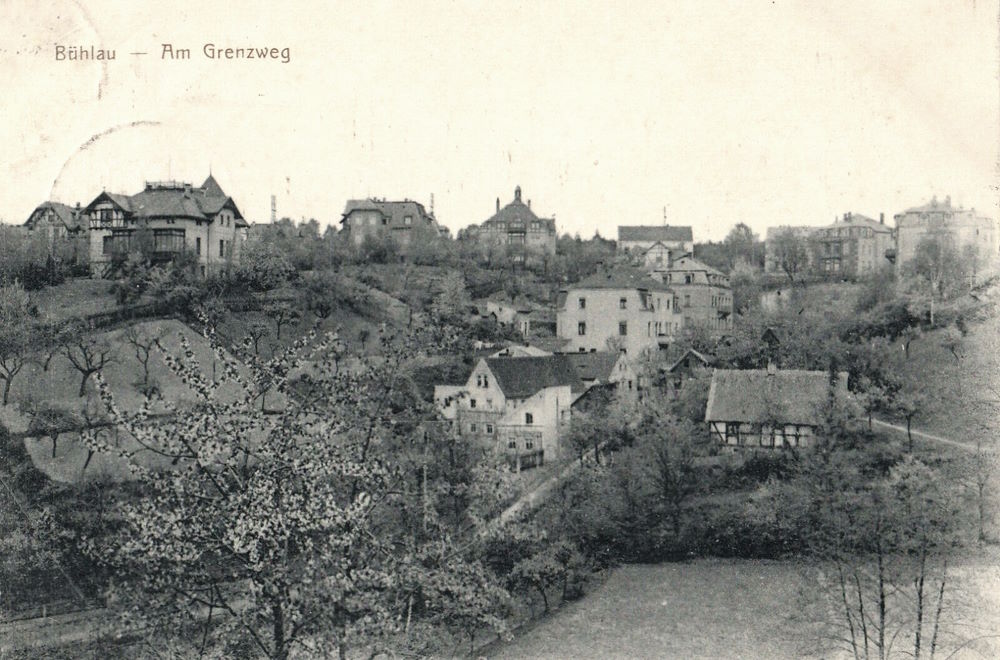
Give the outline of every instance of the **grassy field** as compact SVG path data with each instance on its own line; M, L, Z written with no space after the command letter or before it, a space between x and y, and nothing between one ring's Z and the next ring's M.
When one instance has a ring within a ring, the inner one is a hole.
M97 313L112 311L118 307L111 289L113 284L109 280L81 278L66 281L62 284L31 292L31 302L38 307L40 319L47 322L56 322Z
M614 570L605 583L579 601L568 605L518 634L513 642L486 650L490 658L676 658L681 659L710 658L770 659L838 656L816 649L820 625L804 616L799 604L814 586L806 581L803 566L792 562L701 559L689 562L654 565L629 565ZM969 636L1000 630L1000 571L995 550L991 554L957 570L964 578L969 600L977 606L963 622ZM953 658L997 657L1000 647L994 639L956 653Z

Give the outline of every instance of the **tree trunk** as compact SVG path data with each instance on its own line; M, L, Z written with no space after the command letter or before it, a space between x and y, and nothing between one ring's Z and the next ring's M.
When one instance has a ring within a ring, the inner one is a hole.
M908 452L911 453L913 452L913 438L911 429L911 425L912 417L906 417L906 426L908 441Z
M914 636L914 660L920 660L921 650L921 636L924 612L924 586L926 567L926 553L922 552L919 565L919 570L918 575L915 581L916 595L916 622Z
M78 394L79 397L84 397L86 393L85 387L88 379L92 372L88 371L87 372L83 372L83 374Z
M4 386L2 400L2 405L7 406L9 398L9 394L11 387L13 376L7 375L4 379Z
M276 599L272 604L273 639L274 648L272 657L276 660L287 660L288 656L288 649L286 645L284 623L283 611Z

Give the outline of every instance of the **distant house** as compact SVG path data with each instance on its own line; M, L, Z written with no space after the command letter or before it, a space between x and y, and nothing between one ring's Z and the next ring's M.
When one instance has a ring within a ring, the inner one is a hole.
M895 263L897 271L914 258L918 244L925 236L939 236L947 239L965 260L975 259L976 263L966 265L976 278L992 272L1000 255L1000 236L994 219L980 215L974 208L967 209L960 206L953 206L949 196L942 202L935 197L929 202L895 215L896 230Z
M132 250L142 247L136 243L138 230L148 230L149 243L145 248L153 260L168 260L184 252L195 254L202 276L238 260L241 245L246 238L248 226L236 204L221 188L211 174L203 184L196 188L189 183L175 182L147 182L143 191L132 196L103 192L82 210L81 217L86 217L90 227L90 262L92 274L104 276L110 272L109 266Z
M806 447L814 443L817 428L822 424L824 407L834 392L847 393L847 372L838 373L833 383L829 373L821 371L779 370L772 365L768 369L745 370L717 369L713 371L705 416L711 435L724 447L733 451L744 448L759 448Z
M635 396L639 391L639 378L625 354L605 351L589 353L566 353L565 356L575 368L585 386L589 388L594 386L611 385L617 393L627 396Z
M555 254L557 233L554 219L538 217L531 208L531 200L523 203L521 188L516 186L513 200L501 208L499 197L496 201L496 209L495 214L479 225L473 225L463 230L460 238L476 243L484 254L506 255L516 262L524 262Z
M652 269L651 276L670 286L677 296L685 327L696 323L701 324L717 336L732 330L733 299L729 277L720 271L696 259L688 253L668 260L666 265Z
M815 231L811 246L815 253L813 260L818 270L824 274L858 277L872 274L890 263L886 259L886 252L895 247L895 235L893 229L884 224L884 214L878 222L859 213L844 213L842 220L837 220L834 224L819 228Z
M434 392L435 401L444 418L452 420L455 429L461 437L487 447L494 447L515 459L519 465L532 464L562 455L561 439L569 428L571 404L586 388L571 363L562 355L523 357L493 357L480 359L464 385L437 385Z
M78 203L75 208L62 203L49 201L41 204L34 209L24 224L25 229L31 234L44 234L51 240L85 234L87 230L87 224L85 218L81 218L82 210Z
M636 269L618 268L597 273L560 291L557 300L557 336L566 340L565 352L595 352L608 350L610 341L626 351L630 358L637 357L645 350L665 348L681 329L683 320L674 291L667 285L651 278L647 274Z
M658 254L662 258L665 253L681 254L694 253L693 233L691 226L652 225L650 226L619 226L617 247L619 254L651 257L655 259Z
M401 254L405 255L413 244L420 241L427 242L437 240L448 235L448 229L439 225L433 214L428 212L422 204L413 200L393 201L369 198L348 200L341 218L342 231L350 240L353 245L360 246L366 237L391 237L399 248Z
M805 251L806 263L801 266L800 271L805 272L815 267L815 252L811 247L811 241L817 228L812 226L782 226L768 227L765 236L765 272L778 274L782 273L782 260L778 250L778 240L782 235L789 234L802 241Z

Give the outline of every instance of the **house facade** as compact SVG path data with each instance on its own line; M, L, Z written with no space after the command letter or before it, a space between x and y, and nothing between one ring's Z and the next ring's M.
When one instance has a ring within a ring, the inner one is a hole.
M439 225L433 214L428 212L422 204L413 200L393 201L371 198L360 200L348 200L341 218L342 232L354 246L360 246L367 237L379 238L386 237L392 238L398 247L401 254L405 255L411 247L419 242L432 242L448 236L448 229Z
M618 269L598 273L560 291L557 300L556 335L567 343L561 348L565 352L599 352L608 350L614 344L631 357L637 357L645 350L656 350L667 345L682 330L683 318L675 292L668 286L635 269Z
M516 186L513 200L501 208L499 197L496 201L496 210L493 216L480 224L467 227L462 233L462 238L476 243L483 254L503 255L521 263L549 256L555 255L557 234L555 220L551 218L541 218L534 213L531 207L531 201L523 203L521 188Z
M812 236L811 247L814 252L813 261L818 272L829 275L840 274L847 277L864 277L890 265L886 258L886 253L895 247L895 235L893 229L884 225L884 215L877 221L858 213L845 213L842 218L827 226L816 229Z
M209 176L201 186L196 188L187 182L147 182L143 191L131 196L103 192L82 210L81 217L85 217L90 229L90 263L92 275L105 276L111 272L112 265L131 251L141 249L154 261L164 261L186 252L195 255L201 276L215 272L239 259L240 247L246 237L247 224L232 198L225 194L213 176Z
M830 374L824 371L778 370L772 362L767 369L740 370L714 369L712 376L705 416L711 435L724 450L765 449L770 450L788 447L807 447L814 444L819 427L822 423L824 407L834 394L847 395L847 372L840 372L832 383Z
M67 258L76 263L84 263L89 253L87 225L79 203L74 207L62 203L49 201L41 204L33 210L23 225L28 236L41 238L49 246L50 254L55 251L58 244L61 248L59 257Z
M658 254L671 253L675 255L693 253L694 245L692 228L688 226L653 225L651 226L619 226L617 248L619 254L626 255L637 258L645 258L648 251L654 260Z
M484 447L492 447L511 456L521 465L526 461L538 462L561 456L564 451L561 441L569 427L571 404L586 389L572 364L561 355L493 357L480 359L464 385L435 385L434 399L443 417L451 421L459 436Z
M979 275L991 272L996 263L1000 249L999 239L995 220L978 214L974 209L952 206L950 196L941 203L935 196L928 204L908 209L896 215L895 267L900 269L915 256L918 245L923 238L936 235L946 237L966 260L976 260L969 269Z
M639 376L626 354L607 351L600 352L572 353L566 353L565 358L570 361L586 388L609 386L612 391L619 396L631 399L637 398L641 389Z
M733 299L729 277L720 271L694 258L688 253L677 258L669 259L666 265L651 271L651 276L667 285L674 291L684 327L700 324L707 328L713 335L720 335L731 331L733 326Z

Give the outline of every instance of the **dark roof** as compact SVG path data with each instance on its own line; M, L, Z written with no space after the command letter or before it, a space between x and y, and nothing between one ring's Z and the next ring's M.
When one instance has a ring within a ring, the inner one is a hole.
M942 212L946 213L962 209L957 209L951 205L951 200L949 196L942 202L938 201L935 195L927 204L907 209L904 213Z
M347 201L342 217L341 223L345 223L349 215L356 211L376 211L387 219L387 227L402 227L407 226L404 219L407 215L414 219L411 226L426 225L437 226L435 218L427 212L422 204L412 200L392 201L373 199L353 199Z
M703 354L693 349L688 349L666 370L672 373L675 371L686 362L689 357L693 357L704 366L709 366L711 363L711 359Z
M482 229L501 222L505 223L508 229L524 223L535 221L541 222L548 231L556 232L555 220L551 218L541 218L534 213L529 206L522 202L520 187L516 187L514 200L505 206L500 208L498 212L482 223Z
M224 208L232 210L236 226L247 227L246 222L232 198L226 195L213 176L209 175L201 187L195 188L189 185L174 182L166 183L147 183L144 190L132 196L103 192L83 210L89 212L100 200L109 199L127 213L137 217L152 218L166 217L195 219L209 221Z
M41 204L34 210L25 223L25 226L33 227L36 215L40 212L49 209L53 211L61 223L69 230L75 230L82 227L79 217L79 210L65 204L49 201Z
M614 367L620 357L619 353L607 351L588 353L569 353L563 354L574 367L582 380L598 381L602 383L608 383Z
M884 224L873 219L858 213L850 213L847 218L838 221L832 224L819 228L820 229L833 229L846 228L854 226L860 226L867 227L880 232L891 233L892 229Z
M574 393L582 392L585 388L576 370L563 354L532 357L510 357L486 358L486 363L504 394L507 398L522 399L527 398L548 387L568 385Z
M575 284L566 287L564 291L579 289L642 289L668 291L672 290L668 286L650 277L645 271L635 268L619 268L601 270Z
M618 226L618 241L693 241L692 227L688 226L655 225L653 226Z
M763 423L770 418L776 418L784 423L816 426L821 422L823 406L827 400L830 392L830 375L825 371L778 370L770 374L765 370L728 370L718 369L713 372L704 421ZM837 388L846 394L847 372L838 373Z

